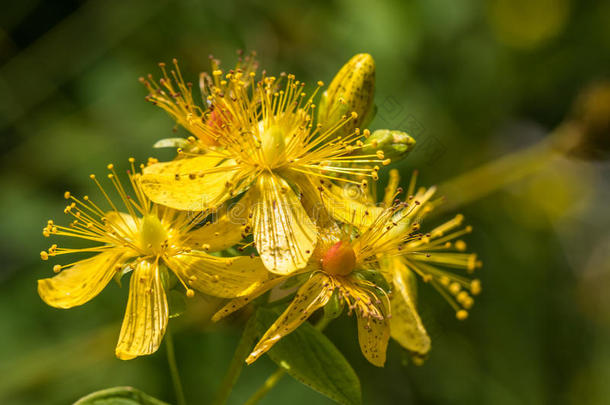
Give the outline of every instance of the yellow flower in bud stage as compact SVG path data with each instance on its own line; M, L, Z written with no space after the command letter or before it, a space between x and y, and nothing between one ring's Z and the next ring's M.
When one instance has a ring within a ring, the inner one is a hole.
M333 125L340 117L352 111L358 112L358 118L345 125L337 135L347 134L357 128L365 128L372 119L374 114L375 70L375 62L371 55L362 53L354 56L342 67L333 79L328 88L322 95L318 112L318 121L322 126Z
M169 317L167 296L170 271L180 281L189 297L194 295L193 288L208 294L228 298L247 294L268 277L268 273L258 258L243 257L223 258L207 254L203 250L222 250L241 241L241 232L225 231L241 225L231 225L230 220L223 216L215 223L194 229L201 221L204 214L192 215L188 212L169 209L152 203L142 191L138 182L140 174L135 174L132 158L128 189L120 182L112 165L108 166L108 177L121 201L122 211L95 176L91 177L102 193L111 210L105 211L87 196L79 199L66 192L65 196L70 202L63 212L74 219L68 226L61 226L50 220L42 233L46 237L53 235L90 241L97 245L84 248L62 248L54 244L46 251L41 252L41 258L46 261L52 256L85 252L92 256L63 265L57 264L52 268L58 275L38 281L38 293L48 305L58 308L69 308L84 304L99 294L111 280L132 271L128 302L115 354L122 360L155 352L161 343Z
M376 176L379 166L391 163L382 153L354 155L364 144L360 139L369 132L355 129L343 136L337 136L337 131L359 118L358 112L348 112L323 128L313 124L314 106L313 98L323 84L318 81L318 88L308 97L303 90L305 85L290 74L277 77L263 75L257 81L255 73L238 69L227 72L215 68L204 87L209 110L195 107L190 85L184 83L177 65L169 74L163 67L164 76L158 84L149 79L144 81L150 92L149 99L169 112L194 135L190 140L206 153L181 152L176 161L160 163L147 167L142 178L142 188L149 198L157 203L181 210L200 210L216 206L244 191L243 198L252 206L251 221L255 245L264 263L271 272L282 275L305 267L315 248L317 229L315 208L323 205L317 189L319 180L361 186L364 178Z

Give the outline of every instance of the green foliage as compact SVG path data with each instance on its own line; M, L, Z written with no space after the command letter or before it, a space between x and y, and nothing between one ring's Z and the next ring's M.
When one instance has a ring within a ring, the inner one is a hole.
M352 367L337 348L324 334L306 321L299 328L276 343L268 353L269 357L283 370L297 380L324 395L343 405L356 405L362 403L360 382ZM278 316L278 312L270 309L259 308L255 315L258 333L262 335Z
M92 393L76 401L74 405L169 405L132 387L114 387Z

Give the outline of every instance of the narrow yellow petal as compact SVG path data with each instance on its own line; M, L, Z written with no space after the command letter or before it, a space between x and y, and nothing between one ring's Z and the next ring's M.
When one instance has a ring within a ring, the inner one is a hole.
M228 160L224 161L220 158L204 155L196 157L180 159L169 162L156 163L145 168L140 181L144 193L154 202L180 210L201 211L208 208L216 207L230 197L228 186L236 173L233 167L235 162Z
M192 253L173 256L166 261L167 265L189 283L190 286L206 294L223 298L232 298L247 295L254 291L271 276L258 257L242 256L223 258L209 255L202 252L192 252Z
M110 211L104 215L106 226L112 231L118 233L121 238L129 239L134 237L138 232L138 225L135 218L131 215L122 212Z
M386 264L382 264L391 274L393 282L393 292L390 299L392 317L390 323L391 333L391 337L407 350L417 353L424 356L430 349L431 342L416 309L414 292L411 286L413 275L411 271L407 267L401 257L393 257L387 259Z
M363 318L358 315L358 337L362 353L370 363L378 367L383 367L385 363L387 346L390 335L390 327L387 318L382 319L368 318Z
M139 356L154 353L158 348L165 332L168 320L168 304L157 264L145 260L138 263L131 277L128 302L115 353L119 359L126 360Z
M231 300L213 315L212 321L216 322L242 308L266 292L287 280L287 277L276 277L260 282L256 288L247 296L235 298Z
M319 273L313 275L310 279L301 286L290 304L286 309L270 327L260 340L246 360L249 365L271 348L276 342L293 331L305 321L316 310L324 306L329 300L332 294L333 290L329 287L325 276Z
M264 174L259 177L257 184L259 199L253 210L254 218L254 238L258 252L267 268L274 273L284 275L291 273L306 266L315 246L317 233L316 226L309 217L295 193L284 179L271 174Z
M49 305L58 308L69 308L84 304L100 293L116 273L117 267L124 259L126 255L125 249L113 249L98 254L88 259L81 261L69 268L64 269L55 277L38 280L38 292L41 298Z

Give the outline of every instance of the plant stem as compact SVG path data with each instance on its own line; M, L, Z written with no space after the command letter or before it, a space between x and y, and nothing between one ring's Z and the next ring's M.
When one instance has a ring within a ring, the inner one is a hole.
M227 401L231 393L233 387L237 381L245 364L245 360L252 348L255 342L256 334L255 315L252 315L246 324L244 331L236 349L232 360L220 386L214 397L211 405L224 405Z
M182 384L180 378L176 361L173 340L173 338L168 326L166 333L165 340L166 344L167 354L168 363L173 384L176 398L178 405L186 405Z
M244 405L254 405L258 403L280 380L285 374L285 370L278 368L264 383L248 400Z

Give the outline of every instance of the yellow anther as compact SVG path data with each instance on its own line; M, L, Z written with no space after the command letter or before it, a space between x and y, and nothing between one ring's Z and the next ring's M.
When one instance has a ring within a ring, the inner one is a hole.
M449 290L453 295L457 295L460 292L461 288L460 284L456 282L454 282L449 285Z
M380 160L385 158L384 152L381 150L377 150L376 153L377 158L380 159Z
M468 312L465 310L458 310L456 313L456 318L459 320L463 320L467 319L468 315Z
M111 163L107 165L107 169L109 170L113 170L114 169L114 165Z
M64 194L64 198L66 199L70 199L71 195L72 194L68 191L67 190Z
M94 174L90 174L89 178L90 176L90 179L95 179L95 175Z
M194 297L195 293L193 289L187 289L186 292L187 297L191 298Z
M470 290L473 295L479 295L482 289L480 280L476 279L474 280L472 280L470 284Z
M45 251L41 251L40 254L41 259L47 261L49 257L47 252Z
M457 240L455 243L455 248L459 251L465 251L467 247L466 243L462 240Z
M53 270L55 273L59 273L61 270L61 265L57 264L53 266Z
M351 114L351 118L353 119L357 119L358 117L358 113L354 111L352 111Z
M471 273L472 272L474 271L477 266L477 260L476 254L472 254L468 257L467 266L467 271Z
M322 81L318 81L317 84L317 85L321 87L325 85L324 84Z
M135 162L135 158L131 157L129 157L128 160L129 163L133 163Z
M363 132L363 136L366 138L368 138L370 135L371 134L369 129L365 129Z
M385 166L389 165L391 162L391 158L390 160L389 158L384 160L383 159L382 164Z

